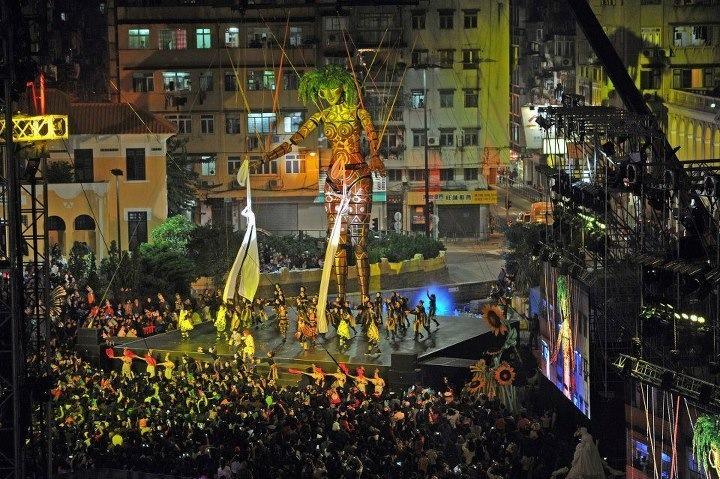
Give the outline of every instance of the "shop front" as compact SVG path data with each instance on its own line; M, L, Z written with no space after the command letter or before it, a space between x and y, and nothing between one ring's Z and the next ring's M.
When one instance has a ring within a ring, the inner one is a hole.
M437 214L438 235L442 237L459 238L481 238L486 236L488 231L488 222L489 206L497 204L497 190L476 190L474 191L441 191L430 194L430 201L434 208L431 214ZM407 195L407 207L412 231L425 231L425 226L424 206L425 202L423 191L409 191Z

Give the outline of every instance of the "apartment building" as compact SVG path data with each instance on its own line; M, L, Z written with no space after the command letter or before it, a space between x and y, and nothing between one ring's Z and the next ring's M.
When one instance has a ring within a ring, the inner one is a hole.
M593 9L638 87L646 97L651 108L655 111L673 146L679 146L678 156L682 160L720 158L720 4L715 0L631 0L622 2L599 0L592 2ZM620 101L606 75L583 37L578 35L577 92L583 95L588 103L618 105Z
M422 186L426 145L435 202L469 224L477 224L480 207L491 196L471 193L493 181L499 167L509 156L508 124L509 106L509 37L507 4L465 1L355 2L343 6L334 2L251 2L241 11L214 1L164 1L117 0L108 4L110 56L109 77L118 87L116 98L161 115L176 125L179 134L189 138L188 151L196 157L204 186L197 221L232 221L238 227L244 198L233 177L244 157L256 158L269 148L287 139L313 111L297 101L298 79L304 71L332 62L352 68L364 93L364 106L369 110L382 137L381 153L388 169L387 181L376 177L372 222L382 229L393 227L395 212L403 215L403 230L424 229ZM319 233L326 228L323 210L322 185L330 154L323 132L316 132L293 152L252 174L259 227L274 231L307 230ZM450 195L434 195L448 190Z
M410 48L405 60L408 64L403 84L407 103L404 114L403 154L388 159L388 214L393 218L397 212L402 214L403 229L424 230L424 207L425 155L427 159L431 195L439 221L439 235L475 236L485 234L489 205L496 203L495 191L485 191L488 184L494 184L499 168L507 163L510 155L509 124L509 6L507 2L443 1L422 1L404 13L404 30Z

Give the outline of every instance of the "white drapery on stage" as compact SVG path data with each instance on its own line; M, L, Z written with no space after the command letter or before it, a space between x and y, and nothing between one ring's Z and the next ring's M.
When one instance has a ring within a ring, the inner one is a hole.
M252 210L251 189L249 178L249 162L246 157L237 174L237 181L242 186L246 186L246 205L241 213L247 220L246 231L241 245L227 279L223 294L223 301L225 302L238 296L245 298L252 301L257 291L260 278L260 268L256 229L255 215Z

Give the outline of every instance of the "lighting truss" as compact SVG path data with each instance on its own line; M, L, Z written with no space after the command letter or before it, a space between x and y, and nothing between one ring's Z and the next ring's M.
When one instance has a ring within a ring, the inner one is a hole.
M46 141L63 139L67 139L69 134L68 125L68 115L51 115L29 116L19 115L21 116L12 116L13 130L12 134L14 142L27 142ZM3 138L6 123L5 119L0 119L0 138Z
M643 383L659 388L667 386L663 378L672 378L670 391L689 399L697 401L697 406L706 409L720 409L720 396L716 385L688 375L674 371L650 362L624 354L619 354L612 364L617 369L628 374L633 378Z

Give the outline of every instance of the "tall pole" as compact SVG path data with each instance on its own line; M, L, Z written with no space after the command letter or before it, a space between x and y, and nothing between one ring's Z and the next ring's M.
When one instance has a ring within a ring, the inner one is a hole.
M12 393L12 413L14 478L22 478L24 473L23 445L24 438L20 415L22 401L26 400L21 394L21 380L24 362L24 356L22 347L21 326L23 318L23 255L21 249L22 239L21 226L21 202L18 166L14 157L11 86L14 79L13 64L12 23L8 21L8 28L6 48L9 72L4 82L5 110L4 150L5 172L8 204L7 209L8 243L10 266L10 317Z
M424 142L424 211L425 233L427 237L430 237L430 233L429 188L429 162L428 139L427 107L428 95L426 80L427 64L423 69L423 102L424 124L425 141Z
M118 251L119 257L122 253L121 234L121 227L120 204L119 178L119 175L115 175L116 195L116 206L117 228L117 237Z

